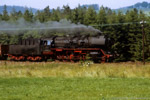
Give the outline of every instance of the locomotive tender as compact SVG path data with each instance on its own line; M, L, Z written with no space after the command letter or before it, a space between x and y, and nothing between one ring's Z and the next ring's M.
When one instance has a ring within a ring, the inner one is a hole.
M7 55L12 60L19 61L23 61L27 60L32 61L40 61L44 60L46 61L48 59L66 61L76 61L89 59L94 61L95 62L104 62L108 60L112 56L104 53L106 52L102 51L106 48L107 40L104 36L54 36L50 38L47 38L35 39L31 38L22 40L20 40L18 44L10 45L8 45L9 50L7 50L8 52L4 54L1 54L1 51L0 54L1 55ZM1 48L0 51L2 50L5 48Z

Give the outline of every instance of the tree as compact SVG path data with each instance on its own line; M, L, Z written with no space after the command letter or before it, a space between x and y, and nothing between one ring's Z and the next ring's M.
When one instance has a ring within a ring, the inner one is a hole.
M19 40L19 36L15 34L13 34L11 35L9 40L10 40L9 44L17 44Z
M79 15L78 8L75 8L72 13L72 17L71 20L72 22L77 24L79 21L78 17L79 19Z
M51 17L52 21L59 21L60 19L60 8L55 9L57 10L53 9L52 14L52 19Z
M35 19L38 20L43 23L43 22L47 22L47 21L51 20L51 14L49 6L46 7L46 9L45 7L43 11L40 11L38 10L35 15Z
M48 5L45 9L44 7L44 13L43 11L44 18L44 22L46 22L50 20L50 17L51 15L49 6Z
M130 53L127 51L129 51L128 40L128 33L127 35L128 31L126 29L124 24L122 23L125 23L125 17L124 15L120 10L116 16L116 22L114 22L119 24L117 25L112 26L113 29L111 33L111 30L109 33L112 35L109 37L113 37L114 45L113 43L112 48L113 52L117 53L119 56L116 60L117 61L125 61L129 60ZM114 19L113 17L112 19Z
M91 7L89 7L85 15L85 17L84 24L88 25L92 25L96 24L96 11Z
M24 15L25 16L23 16L26 21L31 22L33 21L33 15L32 10L28 11L30 10L26 9Z
M96 18L96 21L97 25L101 25L101 26L97 27L99 29L102 31L103 31L107 30L105 28L107 27L102 26L103 25L108 23L107 22L107 15L104 7L102 6L101 6Z
M17 14L18 18L23 17L23 15L21 11L18 11Z
M9 44L9 38L7 34L2 32L0 34L0 44L6 45Z
M24 39L31 38L40 38L41 37L39 33L37 32L39 31L34 30L33 31L29 31L24 34L22 38Z
M2 14L0 14L0 22L2 19Z
M16 8L13 8L11 14L10 15L10 19L13 19L11 20L16 21L18 18L18 14L15 9Z
M126 27L128 31L127 33L128 35L128 42L129 50L128 50L130 54L129 60L141 60L142 56L141 54L142 48L141 49L142 45L142 36L141 27L139 23L139 15L137 9L133 9L133 10L127 12L126 17L126 22L130 22L132 24L130 24Z
M2 15L2 20L8 21L9 20L9 16L7 11L7 7L8 6L4 5L3 16Z
M40 10L38 10L35 15L35 19L40 21L41 23L45 22L45 20L44 13L39 11Z
M97 17L97 23L98 25L102 24L106 24L107 22L106 12L104 7L102 5L102 8L101 6L98 14Z
M79 13L78 19L81 24L84 24L84 20L87 8L86 10L86 7L81 7L79 4L78 8L79 10L78 11L78 15Z
M72 18L71 19L72 15L72 11L69 6L70 5L65 5L67 6L63 6L63 17L61 18L66 18L67 20L71 20Z

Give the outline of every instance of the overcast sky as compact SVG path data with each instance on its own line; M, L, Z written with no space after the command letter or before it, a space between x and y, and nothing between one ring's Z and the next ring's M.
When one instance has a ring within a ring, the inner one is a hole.
M99 4L99 6L103 5L103 6L107 7L106 6L111 8L114 9L118 8L132 5L138 2L142 2L145 1L150 2L150 0L0 0L0 5L10 5L23 6L35 8L42 9L49 5L51 9L52 8L57 8L58 6L61 7L64 5L68 5L67 4L72 8L79 6L77 5L80 4L80 5L87 4Z

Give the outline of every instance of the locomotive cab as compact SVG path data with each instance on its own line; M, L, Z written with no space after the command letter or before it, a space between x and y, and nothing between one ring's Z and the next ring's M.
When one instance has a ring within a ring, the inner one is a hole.
M41 39L40 45L43 47L43 51L50 51L52 43L52 40L50 39Z

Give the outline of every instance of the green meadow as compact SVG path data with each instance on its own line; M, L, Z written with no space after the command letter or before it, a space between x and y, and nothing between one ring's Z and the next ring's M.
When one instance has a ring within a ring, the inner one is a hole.
M88 63L72 63L66 62L68 63L58 62L8 62L2 61L0 64L0 100L138 100L150 100L150 64L143 65L139 62L116 63L94 64L90 62Z

